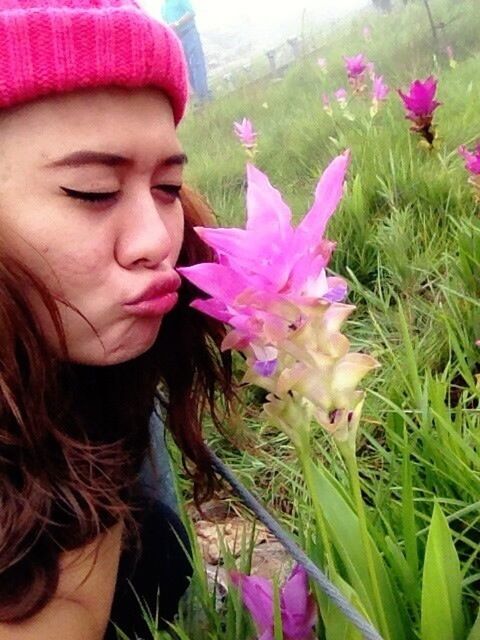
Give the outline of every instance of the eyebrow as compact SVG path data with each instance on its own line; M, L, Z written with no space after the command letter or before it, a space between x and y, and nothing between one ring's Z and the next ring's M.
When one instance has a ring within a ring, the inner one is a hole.
M88 165L102 165L110 167L127 166L132 166L135 160L120 155L102 152L86 150L80 150L45 165L44 168L73 167L78 167ZM158 166L166 167L178 165L183 166L189 161L185 153L178 153L167 157L160 162Z

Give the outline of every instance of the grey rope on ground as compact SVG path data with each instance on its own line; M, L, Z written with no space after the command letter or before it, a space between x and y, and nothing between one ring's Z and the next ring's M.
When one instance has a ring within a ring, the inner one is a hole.
M272 533L297 562L303 565L309 575L338 608L363 635L365 640L383 640L381 635L374 628L350 603L340 591L305 553L275 519L246 487L237 479L233 473L216 455L212 450L208 448L214 468L230 485L246 505Z

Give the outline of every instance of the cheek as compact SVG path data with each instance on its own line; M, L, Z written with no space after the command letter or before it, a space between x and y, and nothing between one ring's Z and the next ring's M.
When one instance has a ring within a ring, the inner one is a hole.
M60 246L56 243L44 244L39 251L42 255L42 262L36 270L43 279L53 292L67 294L73 290L85 290L92 278L98 282L105 267L105 257L101 250L95 247L88 247L74 243L66 242Z

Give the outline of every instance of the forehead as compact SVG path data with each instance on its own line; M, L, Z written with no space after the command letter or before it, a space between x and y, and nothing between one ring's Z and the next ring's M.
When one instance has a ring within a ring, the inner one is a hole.
M112 87L92 90L84 90L41 99L10 110L0 119L0 135L2 139L3 157L7 154L18 159L24 157L25 161L46 163L54 160L60 155L65 155L80 149L115 150L120 153L146 158L153 153L158 160L159 153L169 155L181 152L181 147L177 137L171 106L164 94L156 88L128 89Z

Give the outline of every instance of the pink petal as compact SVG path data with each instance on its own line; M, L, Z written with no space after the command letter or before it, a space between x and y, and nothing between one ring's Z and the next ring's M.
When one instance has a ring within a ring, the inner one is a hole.
M187 267L181 267L176 270L196 286L213 297L223 301L231 301L244 290L246 285L241 276L228 267L214 263L205 263Z
M271 185L267 176L253 165L249 163L247 166L247 178L248 182L247 193L247 207L248 217L246 227L249 230L264 232L268 228L272 244L288 238L291 232L291 212L289 208L283 200L280 192Z
M329 165L324 172L316 188L314 205L304 218L296 230L301 231L302 235L310 236L311 240L317 243L324 233L328 222L342 197L344 180L350 159L350 153L348 150L335 158Z
M227 323L230 321L231 315L223 302L213 298L208 299L196 299L189 305L193 308L197 310L221 321Z
M260 632L273 628L273 587L271 581L260 576L247 576L232 570L229 574L232 581L235 586L240 589L243 602L252 616Z
M303 615L307 608L308 586L308 577L306 571L302 566L297 564L292 571L281 590L281 597L282 607L293 615Z
M277 238L273 237L269 227L254 232L236 228L217 228L195 227L195 231L204 242L214 249L221 258L227 258L228 265L236 271L244 274L245 280L249 280L252 286L264 288L268 283L275 287L282 287L288 275L290 268L283 245ZM252 279L256 274L260 279Z

